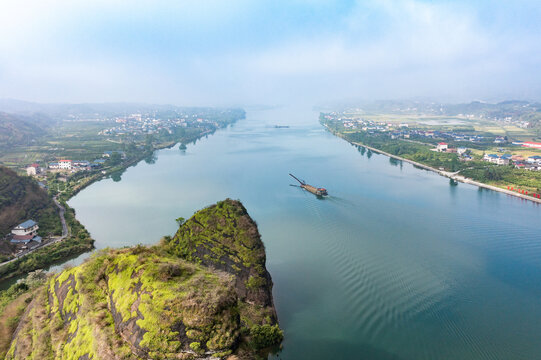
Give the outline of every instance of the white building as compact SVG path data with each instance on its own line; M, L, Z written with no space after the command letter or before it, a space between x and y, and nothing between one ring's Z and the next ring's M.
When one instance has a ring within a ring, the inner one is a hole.
M19 225L12 229L11 234L12 234L12 238L11 242L20 243L27 243L31 241L35 241L41 243L42 238L37 235L39 227L35 221L31 220L27 220Z
M436 150L439 152L443 152L447 151L448 147L448 144L443 142L441 142L437 144Z
M70 160L59 160L58 165L59 163L59 169L68 170L70 170L72 167L72 161Z
M34 176L40 173L41 172L40 169L39 165L34 163L34 164L29 165L26 169L27 175L30 176Z

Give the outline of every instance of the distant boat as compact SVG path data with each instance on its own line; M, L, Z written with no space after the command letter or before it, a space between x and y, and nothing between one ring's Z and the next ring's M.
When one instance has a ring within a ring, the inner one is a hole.
M274 128L288 128L291 126L285 125L274 125Z
M317 196L327 196L328 194L327 190L324 188L317 188L311 185L307 184L303 181L300 180L296 177L290 173L289 175L299 182L300 183L300 187L309 192Z

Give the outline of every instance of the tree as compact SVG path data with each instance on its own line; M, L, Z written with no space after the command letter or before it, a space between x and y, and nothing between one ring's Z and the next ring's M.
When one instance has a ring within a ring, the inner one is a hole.
M118 152L113 152L110 156L107 162L108 162L109 165L114 166L120 164L122 160L121 154Z
M186 222L185 218L181 217L180 217L176 219L176 221L180 227L181 226L185 223L185 220Z

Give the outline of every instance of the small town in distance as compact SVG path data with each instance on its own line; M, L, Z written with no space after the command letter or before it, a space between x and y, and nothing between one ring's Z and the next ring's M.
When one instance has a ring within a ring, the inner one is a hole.
M504 192L516 194L534 200L541 199L541 121L538 115L540 105L532 103L509 101L495 104L485 103L455 104L451 105L427 103L393 102L368 103L363 106L352 107L339 111L321 112L320 120L328 129L355 144L368 146L397 157L421 164L456 179L470 180L492 186Z

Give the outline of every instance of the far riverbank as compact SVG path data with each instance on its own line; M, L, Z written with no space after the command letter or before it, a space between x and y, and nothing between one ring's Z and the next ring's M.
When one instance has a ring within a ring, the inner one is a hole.
M75 210L66 203L82 190L97 182L123 172L150 157L154 156L156 151L172 148L180 142L185 143L194 143L204 137L213 134L217 129L204 131L191 138L159 143L153 146L151 150L143 152L115 166L105 168L77 181L76 185L57 193L53 196L55 203L59 209L59 214L62 224L62 235L57 239L0 264L0 290L5 290L17 280L27 276L29 272L39 269L48 269L53 266L57 266L94 249L94 240L86 230L83 224L76 219ZM66 210L70 213L70 225L68 226L64 217ZM83 239L76 238L80 229L85 233ZM71 227L76 227L79 231L71 231ZM54 252L55 256L51 256L50 252ZM85 242L85 246L80 244Z
M460 182L503 193L516 197L531 201L536 203L541 204L541 199L534 198L526 195L517 193L512 191L483 183L470 179L452 172L443 171L418 162L395 155L386 152L364 144L350 141L339 133L333 131L325 124L323 124L328 131L334 135L343 139L351 144L364 147L376 153L380 154L402 161L407 162L413 165L436 173L440 175L451 179Z

